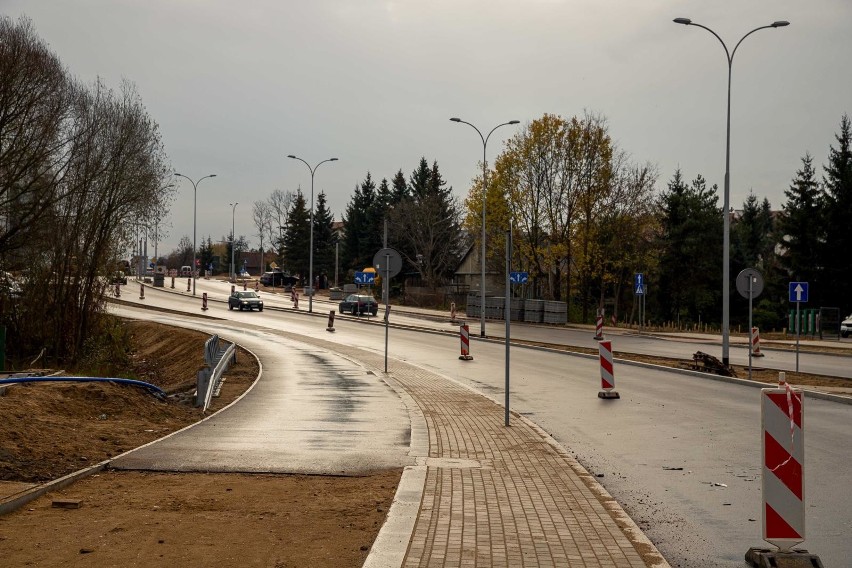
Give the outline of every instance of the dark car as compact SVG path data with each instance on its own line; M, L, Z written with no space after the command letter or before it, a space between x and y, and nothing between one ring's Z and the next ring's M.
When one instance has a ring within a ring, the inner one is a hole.
M228 297L228 306L232 311L235 307L242 311L245 309L251 310L256 309L259 311L263 311L263 302L259 297L255 291L236 291Z
M260 276L259 280L262 285L279 287L284 286L292 286L298 282L298 278L292 276L286 275L283 272L275 271L265 272Z
M356 315L369 314L375 316L378 310L378 303L372 296L366 295L351 294L344 299L339 305L339 313L349 313Z

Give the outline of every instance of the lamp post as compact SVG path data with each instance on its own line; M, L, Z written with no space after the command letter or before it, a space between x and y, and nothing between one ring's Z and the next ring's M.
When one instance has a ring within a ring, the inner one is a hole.
M187 176L176 172L173 175L187 179L193 184L194 193L193 212L193 250L192 273L192 282L193 280L192 291L193 295L196 295L196 228L197 196L197 186L203 179L216 177L216 174L210 174L201 178L196 182Z
M235 254L235 209L239 202L235 202L234 204L229 204L232 208L232 224L231 247L231 257L230 276L232 280L236 281L235 274L235 266L234 262Z
M294 155L289 155L286 157L301 161L308 167L311 174L311 201L310 216L309 273L309 285L311 288L311 293L308 297L309 305L309 313L312 313L312 298L315 292L313 281L313 239L314 227L313 223L314 207L314 175L317 168L322 164L326 162L337 161L339 158L330 158L317 163L313 168L304 160Z
M758 27L745 34L736 44L733 51L729 51L727 46L718 34L706 26L693 22L688 18L678 17L672 22L688 26L691 25L705 29L718 39L725 50L728 68L727 109L726 136L726 149L723 206L723 303L722 326L722 363L729 366L730 320L730 165L731 80L732 74L732 62L737 49L744 39L755 32L763 29L784 27L789 25L789 21L776 21L768 25Z
M519 124L519 120L513 120L497 125L489 132L487 136L483 136L479 129L474 125L459 118L454 117L449 119L454 122L467 124L473 128L479 135L483 144L483 162L482 215L482 237L481 266L481 280L480 285L481 289L480 324L481 322L480 337L485 337L485 269L486 263L485 259L486 255L486 212L487 178L486 149L488 140L493 132L501 126Z

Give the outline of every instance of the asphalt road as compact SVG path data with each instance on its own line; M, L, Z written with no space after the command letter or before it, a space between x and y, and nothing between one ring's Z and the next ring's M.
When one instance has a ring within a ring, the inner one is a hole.
M623 398L607 402L596 398L599 386L598 363L592 359L514 346L511 358L512 409L528 416L574 453L591 472L604 475L599 479L643 529L674 567L744 567L743 555L750 546L760 546L760 438L759 389L625 365L616 365L616 385ZM805 408L807 536L805 547L820 555L826 566L847 566L852 547L847 535L852 533L852 471L848 466L849 449L852 445L852 406L807 398ZM502 404L504 389L504 348L500 343L473 341L474 362L458 361L458 341L455 337L393 328L390 333L390 355L434 371L474 387ZM234 320L225 327L241 328L244 323L329 339L324 319L290 312L237 313L215 304L207 314ZM363 324L354 318L338 318L334 340L381 353L384 348L384 327ZM145 302L198 312L197 301L152 290Z

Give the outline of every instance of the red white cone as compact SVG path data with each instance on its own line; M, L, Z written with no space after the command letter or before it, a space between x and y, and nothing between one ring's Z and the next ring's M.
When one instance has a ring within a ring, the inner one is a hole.
M756 327L752 327L751 339L752 357L763 357L764 355L760 350L760 345L759 328L755 326Z
M462 324L460 327L460 336L461 354L459 358L461 360L472 360L473 358L470 354L470 349L469 328L467 324Z
M592 338L599 341L603 339L603 314L599 313L597 317L596 324L596 331L595 336Z
M609 399L613 398L617 399L621 397L618 392L614 390L615 386L613 359L613 355L611 341L599 341L600 373L601 371L601 390L598 394L599 398Z
M332 332L336 331L335 330L334 325L335 313L334 309L329 312L329 317L328 322L327 331Z
M202 296L202 310L207 312L208 308L208 299L206 291Z

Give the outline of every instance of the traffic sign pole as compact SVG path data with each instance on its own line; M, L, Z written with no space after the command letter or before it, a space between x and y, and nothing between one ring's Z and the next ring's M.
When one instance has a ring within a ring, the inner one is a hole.
M798 374L799 371L799 352L800 332L801 328L800 317L800 306L801 302L797 301L796 304L796 319L795 323L796 327L796 367L795 369Z

